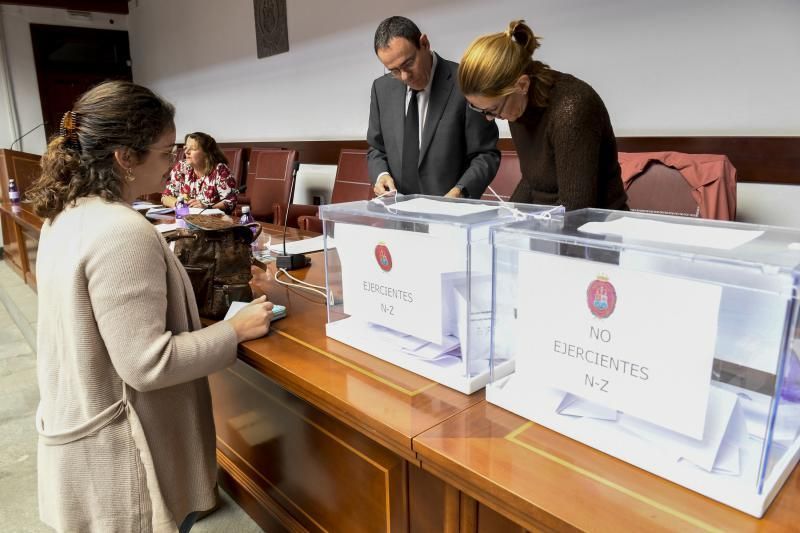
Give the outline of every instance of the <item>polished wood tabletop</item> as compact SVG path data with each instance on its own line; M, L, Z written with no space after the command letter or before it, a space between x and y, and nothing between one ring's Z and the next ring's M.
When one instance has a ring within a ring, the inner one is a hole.
M43 224L43 220L33 212L32 205L26 202L17 204L13 204L7 201L4 201L0 203L0 211L11 218L23 227L35 232L37 236L40 231Z
M757 519L587 446L483 401L414 439L414 448L419 454L423 468L482 501L502 514L529 529L596 531L800 531L800 470L795 470L762 519Z

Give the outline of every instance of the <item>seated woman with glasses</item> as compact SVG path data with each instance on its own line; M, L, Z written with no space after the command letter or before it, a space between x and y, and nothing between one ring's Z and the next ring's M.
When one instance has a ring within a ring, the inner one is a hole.
M227 159L212 136L201 132L196 132L185 135L184 148L185 159L176 162L170 172L170 178L162 196L162 204L173 208L179 195L183 195L188 201L189 207L221 209L227 213L232 213L236 206L237 196L236 182L229 168Z
M555 71L531 57L540 44L532 31L522 20L511 22L507 31L478 37L466 50L459 66L459 84L471 110L482 114L488 121L497 118L508 120L513 141L519 156L522 178L511 197L511 202L563 205L569 210L590 207L627 210L627 197L622 183L614 133L606 108L597 93L587 84L571 75Z

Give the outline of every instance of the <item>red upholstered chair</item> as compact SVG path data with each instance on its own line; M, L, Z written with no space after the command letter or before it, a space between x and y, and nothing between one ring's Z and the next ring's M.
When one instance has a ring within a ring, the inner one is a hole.
M698 217L700 213L700 207L693 197L691 188L680 172L657 162L651 162L645 170L634 179L627 183L628 205L632 211L651 213Z
M298 151L275 149L252 148L250 152L250 161L248 168L246 182L247 187L246 198L254 218L260 221L273 222L273 207L276 203L285 204L290 202L290 195L294 172L298 158ZM274 223L281 223L276 219Z
M228 161L228 166L234 179L239 187L242 183L244 158L245 149L240 147L234 147L232 148L221 148L222 151Z
M516 151L501 151L501 159L499 168L490 186L504 201L508 201L520 181L522 176L518 156ZM487 189L481 197L482 200L490 200L497 201L497 198Z
M331 203L341 203L360 200L368 200L374 197L367 167L366 150L348 149L341 149L331 196ZM295 226L308 231L322 233L322 223L318 216L318 206L299 205L295 204L290 206L289 215L289 225ZM283 216L282 206L276 206L276 216Z
M689 154L671 151L664 152L618 153L622 178L628 197L628 206L635 211L680 215L721 220L736 220L736 169L725 155L715 154Z

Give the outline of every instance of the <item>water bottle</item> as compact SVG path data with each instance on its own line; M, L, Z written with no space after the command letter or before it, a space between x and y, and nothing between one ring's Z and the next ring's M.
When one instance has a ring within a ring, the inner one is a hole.
M9 195L9 199L12 204L20 204L20 195L15 179L9 177L8 191Z
M175 215L176 219L181 219L190 214L190 210L188 204L185 199L184 195L178 195L175 206Z
M250 224L255 222L253 217L250 212L250 206L244 205L241 209L242 215L239 221L240 225L245 225ZM258 230L252 227L251 229L255 235Z

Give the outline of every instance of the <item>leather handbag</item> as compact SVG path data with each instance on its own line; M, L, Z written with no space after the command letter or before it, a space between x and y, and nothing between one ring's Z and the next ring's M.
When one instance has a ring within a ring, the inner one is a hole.
M257 223L241 225L214 216L204 215L188 215L184 219L187 223L188 229L168 237L167 241L175 241L174 251L187 272L192 284L200 316L211 319L223 319L232 301L252 301L252 292L250 286L252 257L251 243L261 233L261 226Z

